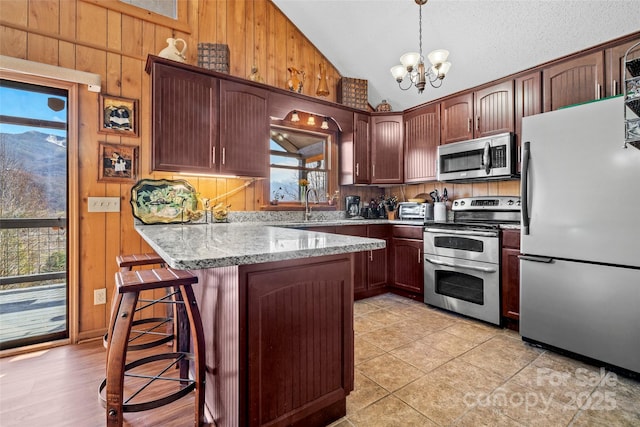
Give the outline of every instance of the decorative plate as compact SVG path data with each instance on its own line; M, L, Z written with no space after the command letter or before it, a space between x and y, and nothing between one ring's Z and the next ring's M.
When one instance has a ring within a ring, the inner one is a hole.
M131 203L134 217L146 224L199 222L203 216L203 211L197 211L197 194L195 190L186 180L163 180L144 179L137 182L131 190Z

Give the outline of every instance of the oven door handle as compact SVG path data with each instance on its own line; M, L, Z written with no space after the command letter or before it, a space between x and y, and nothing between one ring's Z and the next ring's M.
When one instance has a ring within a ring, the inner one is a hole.
M470 236L489 237L497 237L498 233L489 231L489 232L478 231L468 230L456 230L437 228L433 228L427 227L423 230L426 232L436 233L443 234L449 234Z
M454 264L432 259L425 257L425 260L435 265L450 267L455 268L462 268L479 271L487 273L494 273L498 270L496 268L488 267L481 267L473 266L458 264Z

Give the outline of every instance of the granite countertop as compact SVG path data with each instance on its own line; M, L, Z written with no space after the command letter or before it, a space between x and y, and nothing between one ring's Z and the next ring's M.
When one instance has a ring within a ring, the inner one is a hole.
M201 269L268 262L380 249L385 248L385 240L333 234L293 229L294 225L283 223L276 227L259 223L239 223L213 224L192 224L148 225L136 224L135 229L143 238L167 263L170 267L178 269ZM311 226L330 223L317 223L307 222Z

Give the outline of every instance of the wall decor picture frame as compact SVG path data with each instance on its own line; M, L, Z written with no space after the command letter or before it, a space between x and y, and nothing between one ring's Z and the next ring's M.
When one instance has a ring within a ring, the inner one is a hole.
M123 136L138 137L138 121L137 117L138 111L138 100L107 95L99 94L99 115L100 119L99 128L99 133L110 134L115 134Z
M122 183L135 182L137 179L138 171L138 147L133 145L113 144L103 142L99 142L99 169L98 182L105 182Z

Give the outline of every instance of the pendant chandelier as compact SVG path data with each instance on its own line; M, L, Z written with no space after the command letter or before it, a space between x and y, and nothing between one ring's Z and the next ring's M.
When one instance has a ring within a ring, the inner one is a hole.
M419 6L419 52L410 52L405 54L400 57L400 61L402 65L397 65L391 68L391 73L397 82L401 90L407 90L414 85L418 89L418 93L422 93L428 80L432 87L436 88L441 86L442 82L451 66L451 62L446 62L449 54L448 50L438 49L430 52L427 56L431 65L428 69L425 69L424 58L422 54L422 7L429 0L414 0ZM402 83L407 75L409 76L409 85L403 88Z

